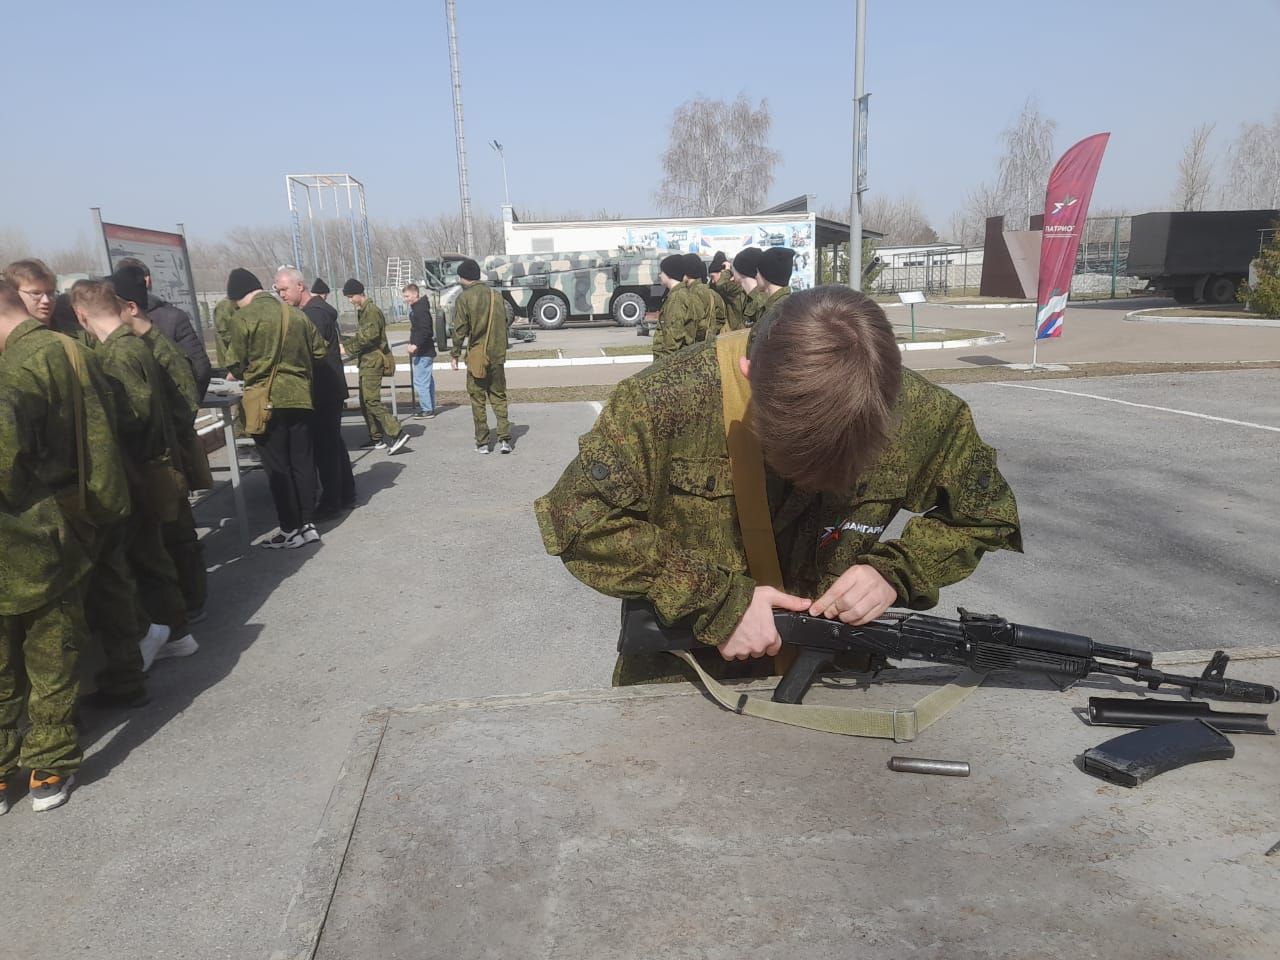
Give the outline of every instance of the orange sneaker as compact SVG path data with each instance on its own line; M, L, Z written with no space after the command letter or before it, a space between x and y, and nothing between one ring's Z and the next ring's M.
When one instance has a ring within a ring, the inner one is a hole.
M30 789L33 812L43 812L57 808L66 803L75 782L74 773L69 773L65 776L53 772L41 771L32 771L30 781Z

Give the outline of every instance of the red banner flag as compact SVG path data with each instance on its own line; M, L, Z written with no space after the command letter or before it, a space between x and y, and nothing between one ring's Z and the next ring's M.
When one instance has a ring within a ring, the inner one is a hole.
M1086 138L1069 149L1056 164L1049 178L1045 204L1037 299L1036 340L1060 336L1080 242L1091 197L1109 133L1101 133Z

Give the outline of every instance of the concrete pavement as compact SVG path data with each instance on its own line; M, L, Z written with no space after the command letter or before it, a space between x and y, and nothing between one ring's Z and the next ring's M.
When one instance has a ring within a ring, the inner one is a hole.
M225 491L198 506L211 568L209 620L196 629L202 651L188 660L159 662L151 673L152 705L138 712L84 715L88 758L81 787L62 811L34 816L24 799L0 823L5 861L18 866L0 914L0 943L26 944L37 922L41 951L86 957L239 958L268 955L311 856L312 843L353 738L371 711L467 698L606 687L613 658L617 604L584 588L544 553L529 508L576 452L576 439L595 419L591 404L514 405L518 447L513 457L475 455L466 408L448 408L434 421L408 423L414 438L403 455L358 454L359 509L324 531L324 544L306 551L240 553ZM1280 371L1053 381L1054 393L988 384L960 387L1020 499L1027 553L989 555L973 579L943 592L941 611L968 607L1155 650L1274 645L1280 615L1279 518L1271 502L1280 441ZM1013 875L1025 896L990 908L977 901L946 901L1005 926L1074 888L1018 853ZM789 759L824 780L847 766L851 783L864 767L848 743L814 752L788 743ZM403 823L411 827L443 789L465 806L473 781L443 777L427 786L405 779ZM1046 818L1043 827L1009 839L1070 836L1078 823L1046 802L1019 808L1016 823ZM968 829L977 800L929 780L923 788ZM858 880L848 887L849 917L871 910L896 937L889 908ZM255 532L274 526L264 476L254 471L246 481ZM442 858L427 818L406 869ZM736 877L733 852L708 833L715 877ZM1050 801L1074 804L1082 777L1057 757L1051 770L1070 788ZM1013 749L1014 771L1042 760L1030 741ZM743 779L792 804L761 768ZM1195 843L1193 861L1216 878L1208 839ZM1255 908L1223 899L1224 916L1256 920ZM672 849L665 838L652 847L619 847L659 856ZM345 430L351 448L364 437L354 415ZM957 832L936 850L960 852L965 834ZM921 859L938 835L936 824L921 833ZM1189 789L1202 790L1204 767L1187 771ZM923 922L932 909L929 892L913 908ZM714 707L690 698L700 724ZM1140 869L1168 869L1168 861L1139 859ZM477 920L472 939L483 947L488 929ZM399 835L388 840L388 856L404 848ZM395 747L412 750L412 730ZM863 856L846 843L840 856Z

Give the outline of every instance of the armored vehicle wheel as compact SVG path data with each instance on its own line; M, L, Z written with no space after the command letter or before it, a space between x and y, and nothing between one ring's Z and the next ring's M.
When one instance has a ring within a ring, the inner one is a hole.
M1194 286L1180 286L1173 288L1173 296L1176 302L1183 304L1187 304L1195 302Z
M1224 276L1213 276L1205 283L1203 298L1206 303L1213 304L1225 304L1235 302L1236 296L1237 284L1234 279Z
M645 301L641 295L631 292L626 292L617 296L612 304L611 313L616 323L622 326L633 326L643 320L647 309Z
M561 297L555 294L546 294L535 300L530 309L530 316L537 325L545 329L557 329L563 327L569 316L569 308L567 302Z

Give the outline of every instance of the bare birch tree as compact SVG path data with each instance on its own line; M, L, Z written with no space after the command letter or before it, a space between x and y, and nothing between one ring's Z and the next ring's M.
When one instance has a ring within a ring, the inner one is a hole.
M1222 190L1222 205L1242 209L1261 209L1280 208L1280 113L1276 113L1270 124L1256 123L1242 125L1240 133L1228 149L1226 178Z
M664 178L655 198L661 208L674 215L716 216L749 214L764 206L781 155L768 146L771 117L766 99L755 108L743 94L731 103L703 98L688 101L677 109L672 121L668 147L662 158Z
M1005 151L1000 161L997 188L1009 229L1022 230L1028 229L1030 217L1042 211L1047 183L1054 159L1054 137L1056 122L1043 116L1033 98L1029 98L1012 126L1003 131L1001 138Z
M1184 149L1183 155L1178 165L1178 175L1173 201L1179 211L1197 211L1203 209L1208 197L1211 185L1212 165L1208 150L1209 140L1215 124L1205 123L1194 129Z
M967 246L980 245L984 241L986 218L1006 213L1006 207L998 189L988 184L981 184L969 192L964 208L953 214L950 222L951 240Z

